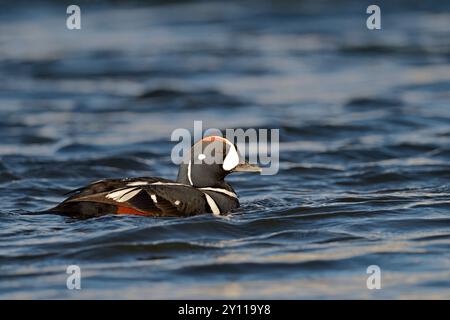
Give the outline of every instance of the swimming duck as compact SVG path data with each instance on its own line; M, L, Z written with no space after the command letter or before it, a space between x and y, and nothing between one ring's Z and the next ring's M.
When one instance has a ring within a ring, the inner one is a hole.
M182 217L203 214L221 215L229 212L239 207L238 197L231 185L224 180L227 175L233 172L261 172L261 168L243 160L236 146L228 140L219 136L208 136L199 141L192 147L188 156L189 161L184 161L180 166L176 181L155 177L147 177L116 179L106 179L94 182L84 187L68 192L69 197L61 203L48 211L57 214L83 218L94 217L109 214L120 214L150 216L178 216ZM202 152L207 148L214 151L207 155ZM213 161L218 158L223 161Z

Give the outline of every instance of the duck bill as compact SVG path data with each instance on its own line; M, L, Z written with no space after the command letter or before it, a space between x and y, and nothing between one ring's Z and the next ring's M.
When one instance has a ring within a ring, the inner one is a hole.
M236 166L232 171L235 172L262 172L262 168L256 165L252 164L249 163L245 161L244 163L241 163Z

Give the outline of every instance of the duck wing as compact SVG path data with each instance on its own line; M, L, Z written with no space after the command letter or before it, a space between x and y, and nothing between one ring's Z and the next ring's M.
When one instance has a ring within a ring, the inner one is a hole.
M143 177L145 178L122 179L109 179L94 182L85 187L74 190L70 192L71 196L50 211L64 215L83 217L87 217L98 216L106 214L129 214L149 216L189 216L208 212L210 209L207 203L204 193L191 186L174 182L170 180L153 177Z

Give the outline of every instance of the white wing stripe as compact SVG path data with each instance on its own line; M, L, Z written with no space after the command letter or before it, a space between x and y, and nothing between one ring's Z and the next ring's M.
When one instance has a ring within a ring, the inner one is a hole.
M125 202L137 195L141 190L142 189L137 189L135 190L130 192L124 195L117 200L119 202Z
M119 199L123 196L129 192L130 192L136 189L137 188L124 188L126 189L121 189L117 191L110 193L106 195L106 198L114 199L115 200Z

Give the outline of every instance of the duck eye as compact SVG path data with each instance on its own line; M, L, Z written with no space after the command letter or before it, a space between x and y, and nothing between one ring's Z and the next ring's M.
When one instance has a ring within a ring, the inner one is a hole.
M204 154L199 154L198 157L199 160L204 160L206 157L206 155Z

